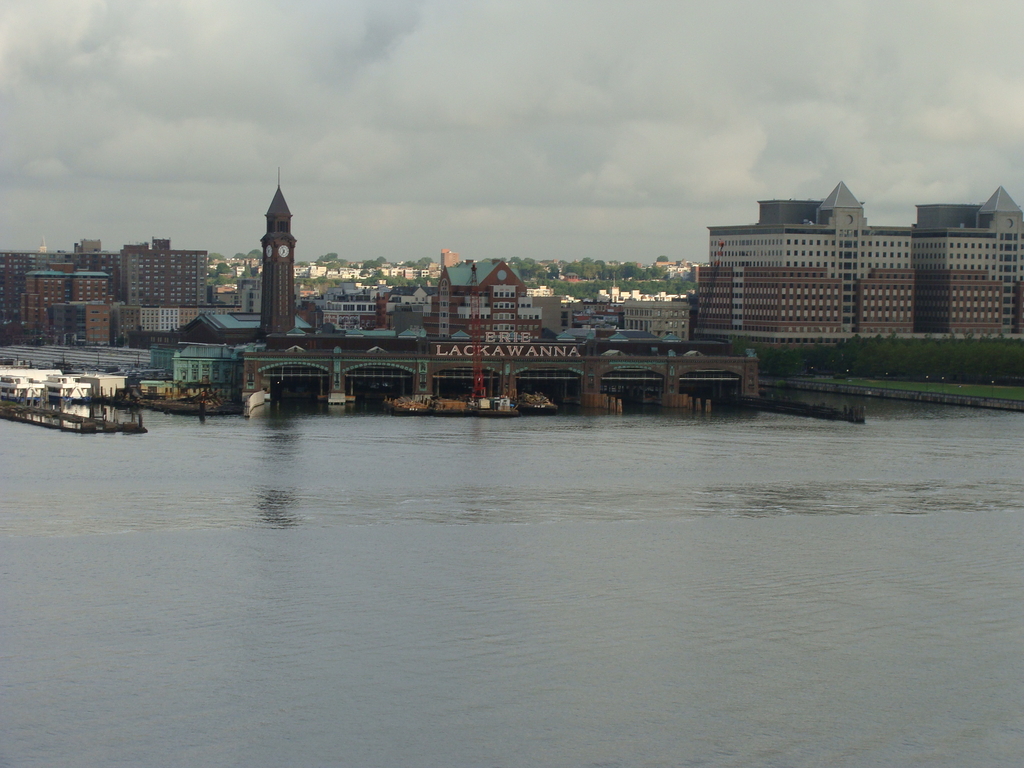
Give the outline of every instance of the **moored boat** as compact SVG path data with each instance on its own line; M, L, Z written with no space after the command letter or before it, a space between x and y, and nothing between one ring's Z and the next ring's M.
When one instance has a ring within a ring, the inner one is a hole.
M517 404L507 397L485 397L470 401L469 405L475 415L487 418L501 418L518 417L520 413L517 407Z
M385 400L385 407L394 415L410 415L414 416L421 415L433 415L432 397L420 395L412 396L403 396Z
M524 415L551 415L556 414L559 407L546 396L542 394L524 393L519 396L517 403L517 407L520 413Z

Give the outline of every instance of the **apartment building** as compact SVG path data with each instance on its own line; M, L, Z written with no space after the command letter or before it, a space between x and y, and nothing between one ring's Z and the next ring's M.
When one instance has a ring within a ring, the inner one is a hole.
M29 332L48 333L52 330L52 316L51 309L54 305L72 302L96 302L106 304L111 303L109 274L97 272L74 272L71 264L53 264L51 269L30 271L25 276L25 289L20 298L20 320Z
M53 304L50 310L52 318L51 324L54 337L61 344L72 344L107 345L111 342L111 304L91 300L90 302L70 302Z
M113 310L113 321L115 336L123 336L132 331L176 331L188 324L201 315L221 315L236 312L238 308L230 305L147 306L116 304Z
M208 261L208 251L171 249L171 240L154 238L151 243L125 245L121 252L120 297L128 305L194 306L206 303L206 284Z
M12 322L21 320L21 300L26 288L26 275L30 272L47 269L51 263L63 261L63 255L37 251L2 251L0 255L0 322Z
M124 301L121 275L122 253L114 251L104 251L100 240L83 239L74 244L73 252L65 255L64 260L74 265L75 270L82 271L102 272L111 276L111 293L114 301Z
M683 340L689 339L690 313L690 302L686 299L667 301L652 301L628 299L622 302L623 318L623 329L645 331L662 338L671 334Z

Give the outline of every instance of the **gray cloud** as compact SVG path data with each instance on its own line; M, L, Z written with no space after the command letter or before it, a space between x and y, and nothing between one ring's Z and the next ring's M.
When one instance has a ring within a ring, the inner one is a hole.
M303 258L334 251L356 258L415 258L448 247L473 257L504 256L626 258L697 257L705 253L706 225L753 220L758 197L822 197L842 178L866 204L874 223L908 223L916 202L984 200L999 183L1021 198L1024 92L1016 36L1024 11L1017 3L881 2L781 2L771 3L462 1L192 0L14 0L0 10L0 169L4 173L2 247L34 247L44 235L52 248L68 248L80 237L101 237L110 248L158 234L180 245L232 253L255 245L280 165Z

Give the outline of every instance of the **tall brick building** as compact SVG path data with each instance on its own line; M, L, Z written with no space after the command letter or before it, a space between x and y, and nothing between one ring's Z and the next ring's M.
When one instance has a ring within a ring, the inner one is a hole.
M121 252L113 251L103 251L101 240L90 240L84 239L74 244L73 252L65 255L64 260L74 265L77 271L103 272L111 276L111 291L114 301L124 301L124 287L121 280L123 256Z
M196 250L173 250L169 239L154 238L151 243L124 245L120 255L120 300L132 305L175 306L194 306L206 303L206 289L208 252Z
M38 333L49 333L53 326L51 309L54 305L77 302L92 302L110 305L111 299L109 274L97 272L75 272L71 264L54 264L52 269L32 271L25 275L26 286L21 298L20 316L27 331Z
M21 299L26 287L26 275L30 272L46 269L51 262L62 260L60 255L36 251L2 251L0 255L0 322L13 322L21 319Z

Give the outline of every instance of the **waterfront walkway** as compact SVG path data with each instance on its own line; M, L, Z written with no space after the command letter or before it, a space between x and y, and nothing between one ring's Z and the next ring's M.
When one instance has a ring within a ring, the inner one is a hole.
M1024 401L998 398L971 396L867 386L855 385L829 380L774 377L761 375L760 380L761 385L782 389L791 389L903 400L980 408L1017 411L1024 411Z

